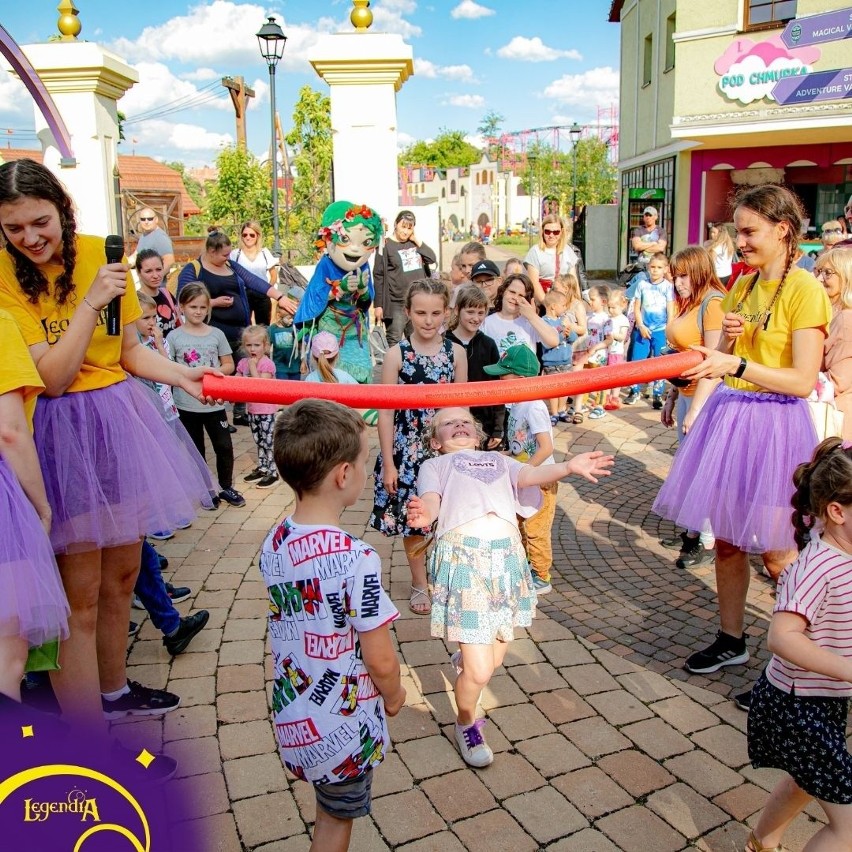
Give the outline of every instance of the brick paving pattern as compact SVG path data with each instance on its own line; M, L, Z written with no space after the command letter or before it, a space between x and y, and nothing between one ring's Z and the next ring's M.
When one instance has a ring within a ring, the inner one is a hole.
M659 424L659 414L643 402L600 420L556 429L556 454L599 449L618 455L614 475L597 485L574 481L560 484L554 535L554 591L542 599L533 626L519 634L480 701L490 720L485 730L496 760L484 771L467 768L452 741L454 709L448 646L429 637L429 621L408 612L409 575L401 543L365 529L372 504L371 479L361 499L345 513L343 526L369 541L385 561L385 584L402 615L393 625L409 700L390 726L394 747L375 775L373 815L355 822L352 852L535 852L678 852L739 852L779 773L749 767L745 736L746 717L728 698L754 681L767 658L765 635L773 601L772 585L755 571L748 601L749 664L706 676L690 676L681 668L684 657L707 644L717 629L713 565L680 571L658 540L673 533L673 527L649 512L674 453L674 434ZM147 617L129 650L129 676L148 685L171 689L182 696L182 707L162 719L122 722L115 729L126 742L162 742L165 751L179 759L181 783L193 794L209 852L294 852L308 849L315 807L310 786L289 780L277 756L268 711L271 669L265 638L266 599L255 558L265 533L292 505L292 492L283 484L268 491L245 487L246 508L203 512L191 527L157 548L170 560L166 579L193 587L194 597L178 606L184 615L201 607L211 611L209 624L182 655L171 661ZM813 804L794 824L785 840L789 852L799 851L821 825L821 812ZM235 436L236 482L255 464L254 447L246 428ZM503 261L511 252L489 247L489 257Z
M448 646L429 637L429 621L407 611L408 572L400 540L389 540L365 528L372 500L371 489L345 514L344 526L372 542L385 562L385 583L402 615L394 625L408 697L406 708L389 724L395 747L375 774L373 815L354 824L352 852L440 852L469 851L638 852L695 849L716 852L738 851L779 773L749 767L744 736L746 717L727 698L754 680L766 657L764 639L773 597L769 582L755 575L749 604L750 664L706 677L688 676L681 667L684 656L701 647L716 630L712 565L680 572L658 539L673 529L650 513L650 505L671 460L675 439L645 402L598 421L556 429L556 453L601 449L618 454L614 475L597 486L573 481L560 484L555 536L554 592L543 598L535 622L519 635L480 701L489 718L486 731L496 762L482 771L466 768L451 740L454 711ZM292 504L292 493L283 484L269 490L245 489L247 507L201 514L192 527L157 547L170 561L166 579L193 587L194 597L178 606L183 614L204 606L212 612L209 624L183 654L171 662L147 617L129 652L129 675L151 686L168 687L182 696L182 707L161 719L122 722L115 729L126 742L162 742L164 750L180 760L181 784L193 793L210 852L293 852L307 849L316 806L309 785L289 780L278 759L268 714L271 667L265 643L265 593L256 565L256 553L267 530ZM820 826L820 811L813 806L791 828L786 848L796 852ZM245 428L236 437L237 479L254 465L254 447Z

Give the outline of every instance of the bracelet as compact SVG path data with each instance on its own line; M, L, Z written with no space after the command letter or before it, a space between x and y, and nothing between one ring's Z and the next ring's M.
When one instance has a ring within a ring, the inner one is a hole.
M748 364L747 360L742 356L738 367L732 374L733 377L738 379L741 378Z
M86 296L83 297L83 302L91 308L95 313L99 314L102 312L89 302Z

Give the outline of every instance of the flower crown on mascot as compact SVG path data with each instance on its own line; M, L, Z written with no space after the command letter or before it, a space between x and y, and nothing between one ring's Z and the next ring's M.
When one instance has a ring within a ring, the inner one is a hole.
M367 338L367 313L374 297L373 283L368 263L369 256L378 248L383 232L382 220L375 211L364 205L356 205L346 201L335 201L323 213L316 246L325 252L312 275L295 316L303 351L309 349L310 339L317 331L329 331L340 341L339 367L351 373L359 382L370 382L371 368Z

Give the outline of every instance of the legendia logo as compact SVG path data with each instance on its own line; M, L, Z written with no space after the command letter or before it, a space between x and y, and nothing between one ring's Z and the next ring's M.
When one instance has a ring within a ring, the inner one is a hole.
M79 815L81 823L90 819L94 822L100 822L100 820L96 798L87 798L85 793L75 788L69 791L66 801L35 801L29 798L24 800L24 822L41 822L45 821L54 814L68 814Z

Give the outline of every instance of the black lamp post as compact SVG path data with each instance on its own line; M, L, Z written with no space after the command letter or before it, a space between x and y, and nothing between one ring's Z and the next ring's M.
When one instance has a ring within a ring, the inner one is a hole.
M572 231L576 221L577 215L577 160L576 147L582 132L582 127L575 121L572 125L569 130L570 137L572 141L572 148L573 168L572 166L573 180L572 213Z
M274 235L272 252L277 257L281 257L281 250L279 234L278 187L276 115L275 75L277 63L282 58L287 39L274 17L270 16L256 35L262 57L266 60L269 72L270 82L270 94L272 137L272 196L273 230Z

